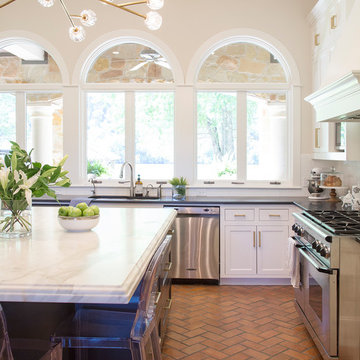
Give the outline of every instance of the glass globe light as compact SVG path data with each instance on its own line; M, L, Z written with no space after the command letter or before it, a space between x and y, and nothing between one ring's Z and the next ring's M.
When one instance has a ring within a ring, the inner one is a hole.
M80 15L81 16L80 20L83 25L86 26L93 26L96 22L97 18L95 12L90 9L86 10L83 10Z
M161 15L154 11L151 11L146 14L145 25L151 30L157 30L161 27L162 23L162 19Z
M69 35L72 41L73 40L75 42L80 42L84 40L85 38L85 31L82 26L75 26L69 28Z
M38 0L38 1L42 6L46 7L50 7L54 5L54 0Z
M164 4L164 0L147 0L147 6L152 10L158 10L162 8Z

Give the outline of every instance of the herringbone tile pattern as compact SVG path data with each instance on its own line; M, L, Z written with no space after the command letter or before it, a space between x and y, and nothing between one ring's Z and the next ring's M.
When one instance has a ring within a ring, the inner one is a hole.
M292 286L228 286L194 285L173 285L173 302L169 317L169 323L163 349L163 360L232 360L255 359L259 360L272 359L285 360L289 359L304 360L320 360L321 358L294 308L293 300L294 296Z

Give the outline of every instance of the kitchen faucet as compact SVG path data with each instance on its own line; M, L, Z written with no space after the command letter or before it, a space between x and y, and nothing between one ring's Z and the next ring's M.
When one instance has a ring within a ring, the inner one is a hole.
M130 162L127 161L123 163L120 170L120 178L123 178L124 176L124 169L126 165L128 165L130 169L130 197L134 197L134 176L133 167Z

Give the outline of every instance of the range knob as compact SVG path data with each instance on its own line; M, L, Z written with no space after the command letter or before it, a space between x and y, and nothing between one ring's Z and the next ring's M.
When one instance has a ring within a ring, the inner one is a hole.
M318 240L314 241L312 244L312 248L316 250L319 245L320 245L320 241Z
M320 251L321 256L326 257L324 258L329 258L330 256L330 248L327 246L323 246L323 247Z
M297 232L297 228L298 230L299 225L295 223L295 224L292 225L292 229L296 234Z
M300 236L302 237L304 234L304 229L300 226L299 226L296 233Z
M324 246L320 241L317 241L317 243L316 248L315 248L317 252L320 252L321 250Z

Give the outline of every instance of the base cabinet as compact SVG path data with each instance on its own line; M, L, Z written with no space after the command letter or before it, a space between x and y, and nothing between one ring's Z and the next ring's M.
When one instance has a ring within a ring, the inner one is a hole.
M292 217L293 208L289 204L289 207L268 207L264 206L260 207L226 207L221 210L221 278L289 278L288 259L288 238L291 226L293 222Z
M231 226L225 226L225 271L227 275L254 275L258 274L269 275L282 275L286 276L288 274L287 261L287 243L289 230L287 225L275 226Z
M225 273L228 275L252 275L256 274L256 226L237 226L229 225L231 226L225 226Z
M281 275L288 276L289 271L287 263L287 253L289 229L288 225L278 225L268 226L262 225L257 227L257 273L265 275Z

